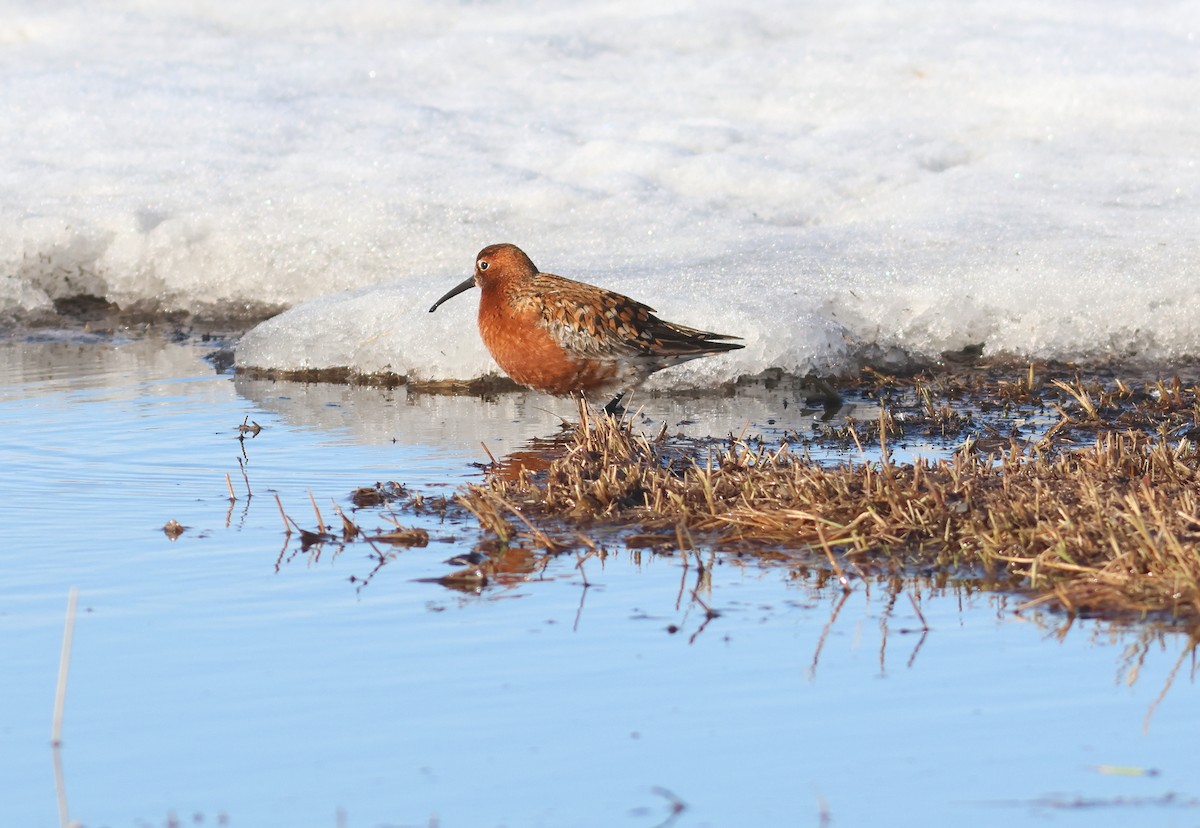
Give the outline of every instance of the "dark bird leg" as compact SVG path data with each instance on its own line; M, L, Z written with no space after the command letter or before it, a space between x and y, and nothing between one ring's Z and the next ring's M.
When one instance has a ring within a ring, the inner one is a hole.
M625 408L620 404L625 395L624 391L615 397L608 403L602 409L604 413L610 416L617 417L622 416L625 412Z

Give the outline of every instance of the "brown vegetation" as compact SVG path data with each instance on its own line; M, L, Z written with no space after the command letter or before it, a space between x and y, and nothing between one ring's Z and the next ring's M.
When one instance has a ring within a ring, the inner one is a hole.
M883 406L878 423L850 423L831 438L857 443L856 459L833 466L818 465L786 443L772 446L734 439L700 449L637 434L630 424L581 408L581 424L547 468L504 467L461 493L461 503L504 542L521 537L549 549L590 543L580 530L619 526L636 546L665 544L688 549L696 538L718 549L785 549L822 560L838 577L886 567L914 573L934 568L1032 593L1034 603L1047 603L1073 613L1163 617L1189 626L1200 622L1200 457L1195 440L1200 431L1198 391L1175 382L1153 382L1136 391L1121 380L1084 382L1068 377L1037 381L1032 370L1017 379L919 379L902 382L880 375L867 376ZM967 393L976 409L1035 405L1050 413L1049 425L1037 435L1002 435L994 426L974 429L956 451L944 458L893 463L888 444L905 430L888 401L902 393L914 401L924 428L962 429L964 403L955 396ZM880 442L872 460L861 447L869 438Z

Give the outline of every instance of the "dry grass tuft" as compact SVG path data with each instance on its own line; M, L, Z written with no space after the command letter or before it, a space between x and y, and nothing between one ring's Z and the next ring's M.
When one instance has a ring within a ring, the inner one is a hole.
M1119 381L1102 387L1075 379L1035 383L1032 368L1026 376L992 385L993 401L1047 404L1060 417L1038 441L1011 438L986 454L966 446L947 458L899 465L890 461L887 443L896 425L886 408L873 431L882 457L822 468L783 444L769 448L733 440L695 452L635 433L629 424L582 408L579 428L547 468L504 468L461 493L460 502L505 544L519 537L546 549L557 549L582 526L618 526L632 532L631 547L673 537L683 546L696 534L715 544L797 549L827 560L833 569L890 566L910 570L939 569L992 580L1036 594L1035 601L1080 614L1162 616L1187 624L1200 623L1200 455L1194 442L1200 426L1196 389L1160 381L1137 393ZM933 420L955 424L955 415L917 385L917 395ZM1085 446L1076 441L1081 432L1091 439Z

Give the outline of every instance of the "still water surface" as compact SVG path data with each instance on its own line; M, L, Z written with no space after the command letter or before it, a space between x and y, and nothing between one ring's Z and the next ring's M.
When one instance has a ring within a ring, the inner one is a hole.
M400 513L401 522L430 530L429 546L402 551L380 568L366 544L306 551L285 536L275 494L302 526L314 526L310 491L328 521L356 487L392 480L434 496L478 477L486 446L498 457L555 432L572 407L537 395L503 395L493 400L235 379L203 360L212 345L69 334L12 341L0 347L0 514L6 535L0 591L0 661L6 675L0 708L0 826L55 826L61 794L73 819L86 826L230 825L235 826L521 826L1074 825L1193 825L1200 819L1194 756L1200 713L1186 637L1086 622L1056 632L1063 618L1014 613L1019 601L958 586L913 585L891 597L885 584L856 584L851 594L818 585L787 566L717 557L698 593L719 615L711 620L690 596L699 572L678 558L617 550L604 561L561 556L543 571L475 594L427 582L452 570L445 559L470 551L479 537L474 527ZM799 406L762 392L725 399L648 399L649 414L701 434L810 428ZM49 736L67 592L80 589L58 788ZM364 529L387 528L383 509L358 511ZM265 430L241 443L235 428L248 418ZM174 542L161 529L171 519L188 527ZM1178 664L1172 685L1147 722L1149 712Z

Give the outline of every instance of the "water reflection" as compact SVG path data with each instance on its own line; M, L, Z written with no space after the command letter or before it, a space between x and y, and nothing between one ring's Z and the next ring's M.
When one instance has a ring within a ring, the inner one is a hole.
M369 497L356 510L384 520L404 541L388 545L379 542L387 528L364 529L339 511L343 531L333 532L313 503L317 530L304 529L292 516L283 516L289 530L275 564L277 573L297 564L311 570L323 560L339 560L348 549L357 550L369 569L346 578L358 593L370 586L386 567L399 561L407 548L425 549L430 542L470 547L443 560L451 572L412 580L439 585L457 594L485 599L511 595L520 585L564 579L579 586L579 602L571 628L577 631L586 618L586 598L594 583L588 576L589 565L606 569L621 564L635 572L664 563L679 570L673 605L680 618L662 627L669 635L681 635L690 646L729 611L718 598L726 571L740 578L772 572L783 584L804 594L804 607L828 606L828 614L814 640L806 670L809 681L817 680L824 651L849 604L856 602L855 622L874 614L878 627L877 674L882 677L897 667L889 653L898 648L903 669L913 670L930 637L938 634L921 609L929 602L952 602L964 613L984 599L998 619L1031 621L1060 643L1082 623L1078 619L1044 611L1038 601L1027 601L1008 583L1000 584L984 579L954 578L942 572L927 575L897 572L893 566L850 572L832 568L821 552L764 548L730 554L695 541L605 527L574 535L575 545L505 542L478 527L460 504L446 496L425 497L392 482L370 491L391 493L375 502ZM1127 643L1119 656L1119 671L1126 686L1135 684L1153 650L1171 650L1182 641L1176 630L1151 623L1128 625L1091 621L1084 634L1094 643ZM539 438L496 463L492 473L515 475L545 467L548 455L564 437ZM1145 712L1146 729L1188 658L1193 660L1188 680L1195 681L1197 636L1185 640L1159 694ZM438 523L429 530L406 528L403 517L436 515ZM682 551L663 542L676 539Z
M0 349L0 449L8 471L3 499L11 560L0 594L0 659L10 675L1 715L0 796L12 825L62 825L50 777L52 764L68 816L92 824L163 824L163 813L205 814L207 823L297 824L340 812L355 824L537 824L655 824L787 824L799 808L839 825L891 821L900 802L917 823L1009 823L1023 816L1069 817L1069 802L1093 803L1079 824L1127 824L1129 815L1111 806L1119 795L1157 808L1193 755L1195 640L1149 624L1119 625L1055 615L984 582L885 570L835 571L822 554L728 547L666 531L576 535L556 530L552 549L520 535L502 543L453 501L454 489L483 475L536 467L573 411L534 397L448 398L373 389L244 382L215 374L194 344L133 342L107 345L43 343ZM778 395L765 401L652 398L643 426L693 435L743 433L751 410L810 435L812 426ZM83 590L63 752L43 757L66 590L74 582ZM1132 780L1091 769L1126 765L1163 771ZM542 780L537 805L530 805L528 779ZM171 518L186 529L172 540L162 530ZM478 796L461 796L464 777Z
M734 552L668 534L600 527L553 538L518 514L533 545L494 531L494 518L468 512L452 495L427 496L390 481L359 490L351 498L360 517L371 512L405 534L404 518L436 516L437 522L419 542L397 545L425 548L429 542L471 547L443 560L450 572L413 580L439 585L460 595L484 598L512 591L529 582L567 579L579 585L580 593L573 629L585 618L589 561L605 565L621 557L637 572L649 558L668 562L680 570L675 606L682 618L664 629L692 644L726 611L714 606L714 574L724 567L777 572L789 587L801 590L813 603L829 603L829 614L815 640L807 673L815 681L826 644L848 602L860 593L866 602L859 612L873 611L879 619L878 675L889 673L889 649L901 648L904 669L912 669L934 630L921 609L926 602L952 600L963 612L983 595L1001 618L1028 618L1061 642L1079 621L1040 610L1039 602L1021 598L1018 581L956 578L941 572L928 575L898 570L891 564L849 572L822 554L804 550L762 547ZM349 548L371 547L364 557L369 569L346 579L358 592L368 587L387 566L399 560L405 551L379 544L384 528L365 530L344 515L341 534L324 524L314 501L317 528L309 531L285 513L286 538L275 565L277 571L302 560L306 566L340 557ZM490 462L478 466L506 480L543 472L573 434L565 414L556 413L541 424L554 429L526 440L499 458L480 442ZM1124 640L1136 636L1121 656L1128 685L1135 683L1153 644L1180 641L1176 631L1147 622L1139 625L1108 624L1108 636ZM303 406L293 407L297 388L285 395L292 417L301 411L321 419L327 414L329 398L343 398L346 388L303 387ZM1146 727L1187 657L1195 657L1196 637L1186 642L1157 699L1146 712ZM528 400L521 394L488 401L505 408L498 420L521 424ZM474 400L423 396L408 403L447 410ZM641 417L646 433L660 433L666 421ZM460 428L450 430L470 441L484 432ZM810 408L801 414L810 420L817 414ZM684 403L665 400L667 407ZM898 612L905 605L912 614Z

